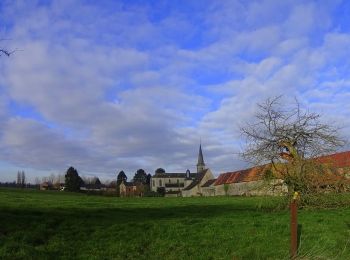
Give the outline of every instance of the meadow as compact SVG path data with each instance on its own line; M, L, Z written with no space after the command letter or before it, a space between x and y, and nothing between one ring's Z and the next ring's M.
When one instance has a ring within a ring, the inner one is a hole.
M276 209L276 205L280 203L281 198L251 197L169 198L124 198L93 196L63 192L10 189L0 189L0 259L289 259L289 213L287 209ZM299 210L299 223L301 227L299 254L303 259L350 259L350 205L341 207L324 209L306 208ZM349 200L350 195L345 195Z

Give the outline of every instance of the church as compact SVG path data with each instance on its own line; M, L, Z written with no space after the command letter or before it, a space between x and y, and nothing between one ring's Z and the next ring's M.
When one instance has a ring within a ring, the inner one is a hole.
M156 192L160 189L164 189L166 197L177 197L181 196L183 197L202 196L203 194L202 186L209 181L215 179L210 169L205 166L204 159L201 144L200 144L198 153L197 172L193 173L188 170L186 172L178 173L156 172L151 178L151 190Z

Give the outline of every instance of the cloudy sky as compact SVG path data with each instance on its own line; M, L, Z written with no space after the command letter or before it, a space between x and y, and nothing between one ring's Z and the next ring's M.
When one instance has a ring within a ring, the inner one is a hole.
M225 1L190 0L176 1L129 1L80 1L68 0L46 1L24 1L2 0L0 6L0 47L19 50L10 57L0 56L0 181L14 181L17 170L25 170L28 178L62 173L72 164L82 176L96 175L104 179L113 179L118 171L123 170L131 177L137 169L142 168L151 173L159 166L171 171L195 170L199 143L201 138L206 163L216 175L225 171L237 170L248 165L237 156L243 147L238 125L250 120L256 108L255 104L269 97L283 94L286 99L297 97L304 107L324 115L324 119L338 122L343 126L342 134L350 138L350 1Z

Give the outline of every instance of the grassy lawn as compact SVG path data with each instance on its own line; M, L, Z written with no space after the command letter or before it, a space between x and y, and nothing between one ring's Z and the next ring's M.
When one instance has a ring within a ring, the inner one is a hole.
M289 215L287 210L271 210L280 199L270 198L217 197L207 198L120 198L93 196L60 192L20 190L14 189L0 189L0 259L53 259L57 258L68 259L289 259ZM299 222L302 226L300 253L306 259L350 259L350 206L334 209L304 209L299 211Z

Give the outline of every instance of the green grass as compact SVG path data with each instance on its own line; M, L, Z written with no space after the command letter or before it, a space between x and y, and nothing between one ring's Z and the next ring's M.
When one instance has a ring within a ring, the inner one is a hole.
M123 198L92 196L59 192L19 190L17 189L0 189L0 259L170 259L289 259L289 214L287 210L274 210L280 198L258 198L228 197L194 198ZM299 222L302 226L300 254L305 259L350 259L350 206L328 209L303 209L299 211Z

